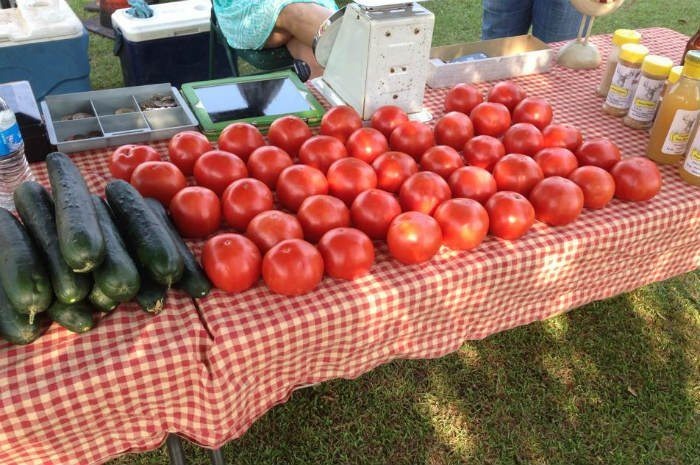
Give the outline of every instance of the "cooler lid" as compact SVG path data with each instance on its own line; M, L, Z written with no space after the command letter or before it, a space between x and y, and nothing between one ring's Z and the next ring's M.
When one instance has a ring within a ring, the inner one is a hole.
M112 23L114 28L119 30L124 38L132 43L178 36L190 35L209 31L211 8L211 0L184 0L180 1L159 4L149 5L153 12L153 16L149 18L137 18L127 14L127 9L118 9L112 15Z
M0 47L7 46L14 46L26 43L64 39L79 36L84 32L82 24L65 0L16 0L17 7L13 8L0 10Z

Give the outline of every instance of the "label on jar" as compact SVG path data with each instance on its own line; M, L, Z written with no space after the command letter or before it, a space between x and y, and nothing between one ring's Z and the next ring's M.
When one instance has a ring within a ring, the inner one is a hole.
M629 109L635 89L638 83L641 72L640 68L632 68L618 63L607 95L606 102L608 106L620 109Z
M21 145L23 141L19 128L16 122L4 129L0 130L0 157L4 157L9 155L16 151Z
M660 97L664 84L664 80L656 80L641 76L632 101L631 105L629 109L628 116L640 122L651 122L653 119L659 104Z
M690 142L688 153L685 159L683 167L687 172L695 176L700 177L700 130L696 131L694 139Z
M691 130L700 113L700 110L684 110L678 109L675 114L662 147L662 153L672 155L683 155L687 149Z

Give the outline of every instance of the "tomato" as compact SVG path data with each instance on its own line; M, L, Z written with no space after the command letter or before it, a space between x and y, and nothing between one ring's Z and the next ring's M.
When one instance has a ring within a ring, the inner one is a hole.
M407 114L398 106L390 105L386 105L377 109L373 114L370 121L371 127L379 131L388 139L389 139L391 132L398 126L409 121Z
M460 83L451 88L446 95L444 105L444 112L458 111L467 115L471 112L473 108L484 101L482 93L480 92L478 88L470 84Z
M443 244L454 250L471 250L480 245L488 232L489 226L489 216L484 207L477 201L467 198L449 199L439 205L433 215L439 224L442 232Z
M534 156L539 151L543 148L543 137L541 132L534 125L527 123L516 123L509 128L505 133L503 139L503 144L507 153L518 153L530 156Z
M386 191L397 193L405 180L413 174L418 173L418 165L412 157L404 153L400 152L391 151L377 157L372 164L377 176L377 187Z
M345 227L333 229L324 234L318 245L318 249L323 258L326 273L330 276L337 279L353 280L367 275L374 262L375 255L373 243L366 234L357 229Z
M351 205L356 196L363 191L376 187L377 183L377 178L376 174L370 165L359 159L355 158L346 158L334 162L329 169L327 174L329 190L330 194L340 199L347 205Z
M541 150L535 154L534 159L540 167L545 177L556 176L568 177L578 166L578 161L575 155L568 149L561 147L550 147Z
M109 170L113 177L129 181L133 172L138 165L148 161L161 161L160 155L155 149L150 146L144 145L137 145L129 144L120 146L112 153L109 164Z
M390 137L389 143L392 150L402 152L412 156L417 162L427 149L435 145L434 135L432 129L426 124L415 121L409 121L396 127Z
M303 239L303 231L301 225L295 216L278 210L269 210L258 214L249 222L245 233L247 237L253 241L260 250L264 255L271 248L278 243L286 239Z
M169 162L157 161L143 163L136 167L132 174L130 182L139 192L143 197L152 197L158 200L167 208L173 196L188 185L186 179L182 172L173 164Z
M512 191L517 192L523 195L528 195L531 189L540 181L544 178L543 172L537 163L530 157L520 154L508 154L497 162L493 170L493 176L495 180L499 191Z
M613 166L621 160L621 154L619 149L616 144L609 140L604 138L600 138L587 141L581 145L576 153L576 156L580 165L584 166L588 165L597 166L609 171L613 168Z
M195 163L193 173L197 184L210 189L220 196L231 182L248 176L248 171L245 163L237 156L232 153L221 150L213 150L203 154Z
M305 241L298 239L287 239L276 244L265 254L262 264L262 275L264 281L271 291L282 295L293 296L305 294L316 288L323 278L324 264L320 252L312 245Z
M277 119L271 124L267 134L270 144L278 147L284 150L292 157L297 157L299 149L304 142L312 136L312 132L306 123L300 118L292 115L288 115Z
M320 128L320 134L333 137L337 139L344 145L347 139L353 132L362 127L362 119L355 109L346 105L332 107L326 112L322 118Z
M439 145L429 148L423 155L420 160L420 165L423 170L432 171L446 179L457 169L464 166L464 162L458 152L451 147L444 145Z
M253 242L240 234L225 233L213 237L206 241L202 251L202 265L208 277L216 287L227 292L242 292L253 286L260 277L262 259L259 251Z
M292 211L296 212L304 199L312 195L328 193L328 181L322 172L315 168L304 165L293 165L284 169L279 176L276 186L278 200L282 206Z
M503 81L495 84L489 91L487 97L487 101L495 103L500 103L504 105L512 112L516 105L526 97L526 91L512 81Z
M494 137L485 135L481 135L470 139L465 145L463 151L463 157L467 164L485 169L488 171L492 171L495 164L499 159L505 156L506 152L502 142L498 139Z
M390 224L387 234L387 243L390 255L400 262L406 264L416 264L430 260L438 251L442 242L442 233L438 222L432 217L423 213L412 211L400 214Z
M330 136L321 135L314 136L304 142L299 150L299 161L304 164L311 166L318 169L325 174L331 164L339 159L347 157L348 153L344 145L338 139Z
M469 198L481 203L485 203L497 190L497 184L491 173L484 169L476 166L465 166L454 171L449 178L448 183L454 198Z
M182 236L189 238L203 238L217 231L221 224L221 205L218 196L211 190L203 187L195 186L189 186L179 191L172 199L169 206L171 216L175 225Z
M194 165L197 159L203 154L214 149L212 145L204 135L195 131L184 131L174 135L170 140L168 144L168 149L170 161L178 167L184 175L188 176L192 175Z
M615 182L611 174L600 167L590 166L584 166L576 169L569 175L569 179L577 184L582 190L584 197L584 207L592 209L599 209L605 207L613 198L615 191Z
M240 231L245 231L250 221L258 214L273 208L273 196L271 190L261 181L251 178L244 178L232 182L225 190L221 199L224 219L228 225Z
M234 154L241 158L245 163L248 159L250 154L258 148L264 146L265 142L261 133L255 126L247 123L232 123L225 127L219 136L217 145L220 150L226 151Z
M530 228L534 224L535 218L535 212L531 203L522 195L518 193L509 191L501 191L493 195L487 202L485 206L489 216L489 230L491 234L502 239L509 240L514 240L523 236Z
M469 115L474 127L475 133L479 135L487 135L495 137L499 137L503 135L511 125L511 116L507 107L499 103L494 103L487 102L477 105Z
M615 196L620 199L631 201L644 201L649 200L655 196L660 191L662 183L661 175L657 166L654 162L644 157L637 156L625 159L617 163L610 172L614 178L615 186Z
M304 238L311 243L316 243L328 231L335 228L350 226L350 212L347 206L340 200L329 195L315 195L305 199L299 208L297 214L297 218L304 232Z
M437 206L444 201L451 198L451 192L449 186L445 180L435 173L428 171L423 171L415 174L408 178L403 184L399 192L399 201L403 211L416 211L431 215Z
M562 147L574 152L577 150L582 143L582 134L578 129L572 126L564 124L550 124L543 129L542 133L544 140L544 147Z
M540 130L542 130L552 122L553 113L551 105L541 98L535 97L527 97L518 104L513 111L512 116L512 121L515 123L529 123L534 125Z
M530 194L529 199L535 210L536 218L540 221L553 226L562 226L573 222L580 214L584 205L584 194L577 184L570 180L559 176L552 176L543 180L534 187Z
M384 240L391 221L402 212L400 204L394 195L388 192L377 189L368 189L357 196L353 202L350 211L352 225L367 234L371 239Z
M380 155L388 151L388 143L385 136L377 130L372 128L361 128L352 133L348 138L346 144L347 151L349 155L370 164Z
M459 112L449 112L439 119L434 128L436 143L440 145L446 145L456 150L462 150L466 142L474 136L474 130L472 122L467 115Z
M286 168L293 164L292 158L283 150L277 147L271 146L264 146L255 150L248 159L247 164L247 168L250 176L263 182L271 189L275 190L277 181L281 172Z

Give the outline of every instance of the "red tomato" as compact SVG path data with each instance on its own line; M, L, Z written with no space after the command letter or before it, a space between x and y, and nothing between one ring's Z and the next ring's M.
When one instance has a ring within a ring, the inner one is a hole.
M530 194L529 199L535 210L537 219L549 225L556 226L560 226L568 224L574 221L580 214L583 208L584 202L584 195L582 191L574 182L559 176L553 176L543 180L534 187Z
M264 146L255 150L248 159L247 164L247 168L250 176L259 180L266 184L269 188L274 190L279 176L282 171L293 164L292 158L283 150L277 147L271 146Z
M315 168L304 165L293 165L284 169L279 176L276 186L278 200L282 206L292 211L296 212L303 200L312 195L328 193L328 181L322 172Z
M211 189L220 197L231 182L248 176L248 171L244 162L237 156L232 153L221 150L213 150L203 154L195 163L193 171L194 177L198 185Z
M442 232L443 244L454 250L471 250L477 247L483 240L488 232L489 226L489 219L487 211L479 202L466 198L447 200L438 206L433 216L439 224Z
M461 83L454 86L446 95L444 105L445 112L458 111L467 115L471 112L473 108L484 101L483 96L479 89L473 85Z
M224 218L228 225L240 231L245 231L250 221L258 214L273 208L273 196L271 190L261 181L251 178L244 178L232 182L225 190L221 199Z
M542 170L545 177L556 176L568 177L578 166L578 161L575 155L568 149L561 147L545 148L537 152L534 158Z
M329 195L314 195L304 200L297 213L297 218L304 232L304 238L311 243L316 243L328 231L335 228L350 226L350 212L347 206L340 200Z
M391 105L387 105L379 108L374 112L371 118L371 127L379 131L388 139L389 139L391 132L398 126L409 121L407 114L398 106Z
M442 242L442 234L438 222L432 217L423 213L412 211L399 214L392 222L387 233L387 244L391 255L397 260L405 264L416 264L430 260L438 251Z
M541 132L534 125L527 123L516 123L507 130L503 138L503 144L507 153L518 153L530 156L533 156L543 148L543 137Z
M373 243L366 234L357 229L345 227L333 229L324 234L317 247L323 258L326 273L330 276L337 279L353 280L367 275L374 262L375 255Z
M493 170L493 176L495 180L499 191L513 191L524 195L528 195L531 189L544 178L543 172L537 163L530 157L520 154L508 154L496 163Z
M418 172L418 165L412 157L404 153L392 151L384 154L376 158L372 164L377 176L377 187L383 190L396 193L407 178Z
M534 224L535 218L535 212L533 206L525 197L518 193L507 191L501 191L493 195L487 202L485 206L489 216L489 231L495 236L507 240L514 240L523 236L530 228Z
M388 142L382 133L375 129L371 128L361 128L352 133L348 138L346 144L347 151L349 155L370 164L380 155L388 151Z
M389 143L392 150L402 152L412 156L417 162L427 149L435 145L435 141L432 129L428 125L415 121L408 121L395 128L390 137Z
M388 192L377 189L368 189L357 196L354 200L350 209L351 221L354 227L359 229L368 235L371 239L384 240L386 237L387 231L392 220L402 212L401 207L395 196Z
M133 172L138 165L148 161L161 161L160 155L155 149L150 146L144 145L137 145L129 144L118 147L111 155L109 166L109 170L113 177L129 181Z
M439 145L429 148L423 155L420 160L420 165L423 170L432 171L446 179L457 169L464 166L464 162L458 152L454 149L445 145Z
M358 194L368 189L376 187L377 183L377 178L376 174L370 165L360 159L354 158L346 158L334 162L329 169L327 175L329 190L330 194L340 199L347 205L350 206Z
M304 164L311 166L318 169L325 174L332 163L349 155L345 147L337 138L323 135L318 136L314 136L304 142L299 150L299 161Z
M584 166L588 165L597 166L609 171L613 168L613 166L621 160L621 154L619 149L616 144L609 140L604 138L600 138L587 141L581 145L576 153L576 156L580 165Z
M456 150L462 150L466 142L474 136L474 130L473 125L468 116L460 112L449 112L439 119L434 128L436 143L440 145L446 145L451 147Z
M246 236L253 241L264 255L271 248L278 243L286 239L303 239L303 231L301 225L295 216L289 214L278 210L269 210L258 214L249 222L246 231Z
M213 237L205 242L202 252L202 265L208 277L216 287L227 292L242 292L253 286L260 277L262 260L258 248L247 238L239 234L225 233Z
M255 126L247 123L232 123L225 127L218 137L218 149L233 153L239 157L246 163L251 153L260 147L264 146L265 142L261 133Z
M345 144L348 137L356 130L362 127L362 119L355 109L349 106L344 105L342 106L336 106L327 111L323 116L320 127L320 134L337 138L341 143Z
M662 182L661 175L657 166L654 162L644 157L639 156L626 159L619 162L614 166L610 172L614 178L615 186L615 196L620 199L631 201L644 201L649 200L658 194L661 188Z
M497 184L491 173L484 169L476 166L465 166L454 171L449 178L448 183L454 198L469 198L483 204L497 191Z
M490 89L487 96L487 101L495 103L500 103L504 105L512 112L516 105L526 97L526 91L512 81L503 81L496 84Z
M499 159L505 156L506 152L502 142L498 139L491 136L484 135L477 136L469 140L465 145L463 151L463 156L467 164L485 169L488 171L492 171L495 164Z
M193 168L196 161L200 156L206 152L213 150L213 146L203 134L195 131L184 131L174 135L170 140L168 146L170 161L178 167L184 175L188 176L192 175Z
M576 169L569 175L569 179L577 184L582 190L584 197L584 207L592 209L599 209L605 207L613 198L615 191L615 182L611 174L600 167L592 166L584 166Z
M542 132L544 140L544 147L562 147L574 152L578 149L582 142L582 134L578 129L572 126L564 124L550 124L543 129Z
M323 278L324 266L323 259L319 251L312 245L305 241L298 239L287 239L276 244L265 254L262 264L262 275L264 281L271 291L282 295L293 296L305 294L316 288Z
M188 185L186 179L182 172L173 164L169 162L157 161L143 163L136 167L132 174L130 182L144 197L152 197L157 199L167 208L173 196Z
M527 97L518 104L513 111L512 120L515 123L529 123L534 125L540 130L542 130L552 122L553 113L551 105L541 98L535 97Z
M203 187L195 186L189 186L179 191L172 199L169 206L171 216L175 225L182 236L189 238L203 238L217 231L221 224L221 205L218 196L211 190Z
M281 148L287 152L292 158L297 157L299 149L304 142L312 136L312 132L306 123L300 118L292 115L288 115L277 119L270 126L268 133L268 138L270 144Z
M404 211L416 211L430 215L434 212L435 208L442 202L451 198L451 192L449 186L445 180L434 172L424 171L415 174L408 178L403 184L399 193L399 201L401 206Z
M511 125L511 116L507 107L499 103L494 103L486 102L478 105L474 108L470 114L470 118L474 127L475 133L481 135L487 135L495 137L501 137Z

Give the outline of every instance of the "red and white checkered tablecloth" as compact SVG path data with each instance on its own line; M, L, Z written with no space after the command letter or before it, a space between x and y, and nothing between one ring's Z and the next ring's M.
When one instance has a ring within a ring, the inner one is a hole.
M122 453L152 449L162 443L167 432L176 432L199 444L215 448L243 434L260 415L287 398L295 388L337 377L352 378L395 358L432 358L454 351L467 339L477 339L697 268L700 263L700 196L698 190L681 182L674 167L662 167L664 186L659 196L647 203L614 202L603 211L587 211L571 225L554 229L538 223L524 238L512 243L489 238L477 249L465 254L444 249L429 263L417 266L398 265L380 244L372 274L355 282L341 282L326 278L315 292L294 299L272 294L261 284L241 294L230 295L217 291L198 302L201 318L191 300L172 291L165 311L154 318L129 304L103 320L94 331L78 337L56 326L31 346L17 347L0 344L0 464L97 464ZM555 67L549 74L515 79L532 95L544 96L554 105L555 121L574 124L582 129L585 137L606 136L618 143L625 156L643 155L648 136L623 126L620 120L603 114L594 91L603 70L575 71ZM687 37L667 29L643 29L644 43L654 52L679 60ZM108 150L73 155L93 191L101 194L108 175L106 162ZM426 104L439 118L445 90L427 90ZM609 35L592 38L606 56ZM42 182L46 180L44 165L34 165ZM164 143L154 144L165 155ZM198 253L202 243L191 243Z

